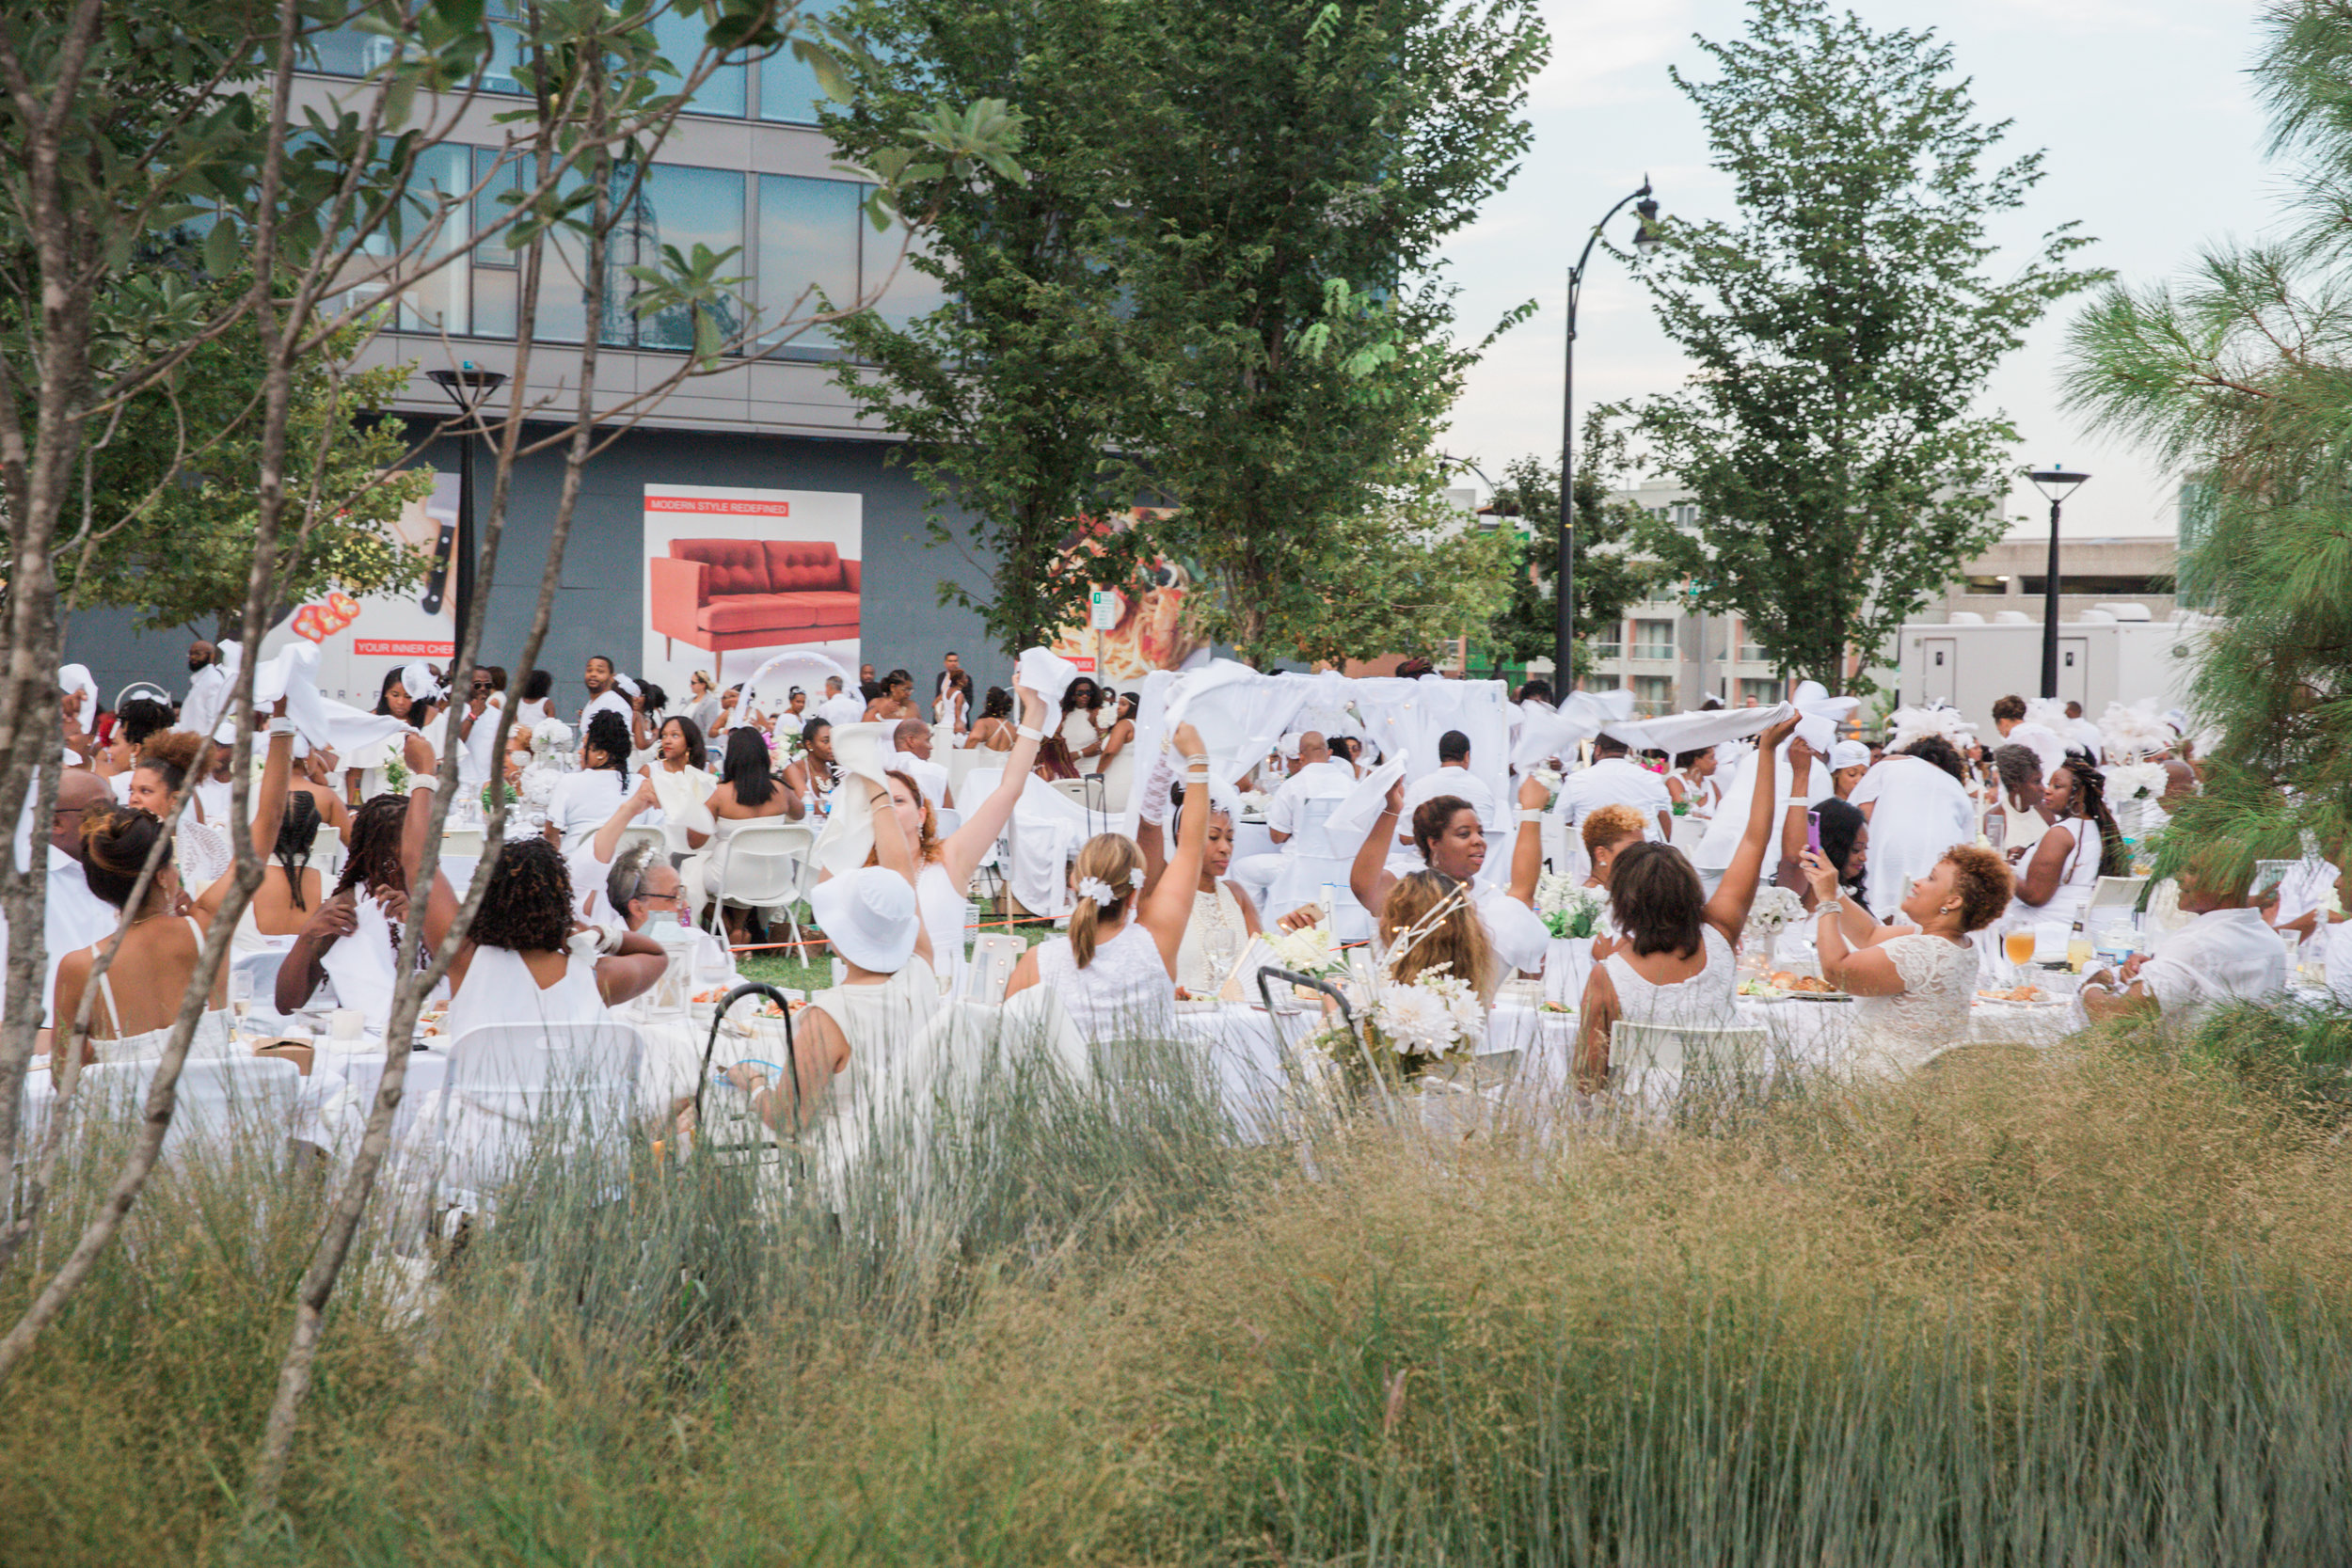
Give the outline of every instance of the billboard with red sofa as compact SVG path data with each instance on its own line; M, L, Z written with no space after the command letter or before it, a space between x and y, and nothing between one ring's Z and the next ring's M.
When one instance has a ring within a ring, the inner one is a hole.
M860 662L862 499L858 494L647 483L644 498L646 609L641 672L664 686L677 705L696 669L710 672L720 688L746 678L776 652L796 648L826 653L853 672Z

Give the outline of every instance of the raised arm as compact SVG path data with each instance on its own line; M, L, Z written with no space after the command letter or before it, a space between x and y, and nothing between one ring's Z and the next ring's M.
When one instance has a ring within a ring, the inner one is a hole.
M599 863L610 866L615 859L623 834L631 822L644 812L659 804L659 799L650 777L640 778L637 788L626 797L604 825L598 829L591 841L593 857Z
M1214 808L1209 785L1207 750L1191 724L1179 724L1171 742L1183 760L1182 773L1185 787L1176 843L1158 884L1142 894L1137 917L1153 937L1172 977L1200 877L1209 819Z
M1381 811L1357 853L1350 871L1350 889L1362 908L1377 913L1395 878L1385 869L1391 841L1395 835L1404 795L1404 784L1401 776L1391 786Z
M1521 781L1518 794L1518 820L1514 843L1508 895L1532 910L1543 863L1542 833L1542 814L1550 791L1542 783L1532 776Z
M918 879L919 868L914 864L913 848L898 819L889 788L862 778L845 781L844 787L868 788L877 863L900 875L913 886ZM917 915L914 953L934 967L937 961L926 924Z
M417 902L416 885L436 794L435 760L431 746L422 736L412 732L403 739L403 758L411 781L400 855L412 906ZM423 942L436 946L444 939L456 912L457 901L447 879L437 868L433 882L422 902L424 913Z
M990 847L995 843L1009 820L1034 766L1041 742L1046 708L1039 695L1025 687L1015 689L1022 704L1022 725L1013 747L1006 755L1002 778L995 791L972 807L964 822L942 844L940 861L959 892L968 888L972 875Z
M1797 721L1793 714L1759 735L1756 775L1744 833L1713 895L1705 906L1704 916L1736 944L1756 895L1763 861L1776 826L1779 782L1777 746L1793 733Z
M251 840L255 853L265 862L273 853L283 823L293 768L293 733L278 733L274 728L268 738L263 770L254 797ZM282 695L272 707L272 721L284 718L285 701Z

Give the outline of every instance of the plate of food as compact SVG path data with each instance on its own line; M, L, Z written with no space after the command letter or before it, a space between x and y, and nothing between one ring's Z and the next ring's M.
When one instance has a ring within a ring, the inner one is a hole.
M1784 990L1766 979L1758 978L1750 978L1740 982L1737 989L1738 995L1756 1001L1772 1003L1786 1000L1787 994Z
M1979 989L1975 999L1980 1004L2002 1006L2063 1006L2067 999L2044 988L2029 984L2006 988Z
M1851 996L1820 976L1804 975L1784 970L1771 972L1764 976L1765 982L1793 999L1810 1001L1828 1001L1844 1002L1852 1000Z

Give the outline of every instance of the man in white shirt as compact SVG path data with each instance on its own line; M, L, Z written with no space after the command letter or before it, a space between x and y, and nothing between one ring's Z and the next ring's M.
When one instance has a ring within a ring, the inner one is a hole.
M584 669L583 683L590 695L580 716L580 733L584 734L590 718L598 711L613 711L627 726L632 720L632 710L628 701L617 689L615 666L608 656L596 655L589 657Z
M1333 760L1323 734L1311 731L1295 737L1300 764L1272 798L1265 812L1270 839L1278 845L1288 841L1298 830L1300 805L1311 800L1343 798L1352 790L1357 780L1352 768Z
M64 769L60 775L56 804L41 850L45 853L47 880L43 934L44 957L42 986L43 1028L48 1027L56 970L64 956L104 939L117 927L120 912L89 891L81 859L80 820L90 805L108 803L114 799L107 784L95 773L82 769ZM28 797L15 839L13 863L20 876L29 871L33 862L32 799ZM4 954L8 930L4 914L0 914L0 954ZM6 965L0 962L0 1004L6 1000ZM38 794L38 774L34 775L32 794Z
M2067 722L2064 728L2064 737L2071 748L2086 751L2094 763L2104 762L2105 737L2097 726L2086 718L2082 703L2071 701L2065 705Z
M2194 1030L2217 1007L2235 1001L2265 1001L2282 995L2287 986L2285 955L2280 938L2256 909L2249 908L2242 893L2217 894L2185 874L2180 906L2198 914L2190 924L2164 937L2158 954L2136 956L2125 963L2120 975L2105 967L2086 977L2081 992L2085 1011L2094 1022L2153 1011L2170 1028Z
M1645 839L1664 843L1672 836L1672 800L1661 777L1630 760L1627 743L1603 732L1594 742L1594 761L1586 768L1566 777L1551 810L1551 819L1572 838L1580 832L1583 818L1603 805L1629 804L1643 816Z
M893 732L894 754L885 760L885 767L898 768L915 780L926 800L935 809L951 808L948 769L932 760L933 744L930 727L920 720L902 720Z
M861 696L844 691L841 677L830 675L826 681L826 696L818 705L817 715L837 727L853 725L863 721L866 704Z
M1440 736L1438 744L1439 768L1406 785L1398 819L1399 844L1409 850L1412 847L1411 821L1420 805L1447 795L1460 799L1476 812L1482 824L1491 828L1500 826L1493 793L1486 782L1470 771L1470 745L1465 732L1449 730Z

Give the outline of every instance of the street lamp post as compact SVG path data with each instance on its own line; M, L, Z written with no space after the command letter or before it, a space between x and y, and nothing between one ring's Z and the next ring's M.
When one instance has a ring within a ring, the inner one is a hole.
M2041 696L2052 700L2059 696L2058 631L2060 613L2060 515L2062 499L2091 476L2085 473L2068 471L2059 464L2049 468L2028 472L2027 477L2050 501L2050 515L2044 599L2042 666Z
M473 504L473 436L479 428L478 410L508 379L505 373L479 369L466 361L458 370L437 369L426 371L425 377L440 387L457 406L461 417L459 434L461 441L458 515L453 537L439 541L437 549L442 574L453 578L453 656L463 638L474 589L475 559ZM436 584L428 578L428 609Z
M1593 229L1579 260L1567 276L1562 460L1555 575L1557 590L1554 675L1556 695L1564 699L1573 685L1572 647L1575 636L1573 533L1574 445L1573 382L1578 305L1587 262L1607 224L1629 203L1636 203L1639 221L1633 243L1640 254L1650 255L1664 243L1659 221L1659 205L1651 197L1652 188L1646 178L1639 188L1614 204Z

